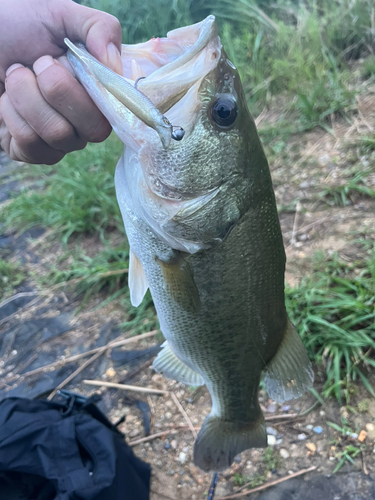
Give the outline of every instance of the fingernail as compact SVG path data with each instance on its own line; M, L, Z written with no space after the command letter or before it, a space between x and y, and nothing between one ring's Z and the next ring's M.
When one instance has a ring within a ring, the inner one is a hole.
M66 56L61 56L57 59L58 61L58 62L74 76L75 76L75 73Z
M54 64L53 58L50 56L43 56L37 60L33 65L33 69L35 74L38 76L46 69Z
M110 42L107 47L108 62L109 67L118 73L122 75L123 73L121 57L120 53L116 46L111 42Z
M14 70L19 68L23 68L24 66L18 63L12 65L7 69L6 73L6 77L8 77L10 73Z

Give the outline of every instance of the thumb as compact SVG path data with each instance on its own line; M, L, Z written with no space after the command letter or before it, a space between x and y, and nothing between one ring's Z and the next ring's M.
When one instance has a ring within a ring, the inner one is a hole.
M122 32L121 26L117 18L109 14L77 4L69 0L69 5L65 4L65 8L61 12L63 24L65 28L66 36L74 42L81 41L85 44L89 52L104 64L118 73L122 75L123 71L120 53L121 53Z

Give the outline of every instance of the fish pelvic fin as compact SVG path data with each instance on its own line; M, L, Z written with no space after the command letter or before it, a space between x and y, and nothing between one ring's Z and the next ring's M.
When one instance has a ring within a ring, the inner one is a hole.
M201 375L189 367L176 356L171 349L167 341L162 345L162 349L153 362L153 368L159 373L168 378L176 380L182 383L194 386L199 386L204 385L204 381Z
M259 415L258 419L249 423L245 422L227 421L219 417L209 415L204 422L196 440L194 447L194 463L201 469L206 472L212 471L217 472L224 470L231 465L236 455L249 448L258 448L267 446L267 437L263 415L259 408Z
M288 320L287 327L283 338L276 353L268 364L267 367L264 380L267 392L270 398L277 402L282 402L299 397L312 386L314 378L312 367L301 339L293 324Z
M131 302L134 307L138 307L141 303L146 293L148 288L148 284L146 276L142 265L139 260L134 253L132 249L130 249L129 256L129 267L128 282L130 293L130 298Z

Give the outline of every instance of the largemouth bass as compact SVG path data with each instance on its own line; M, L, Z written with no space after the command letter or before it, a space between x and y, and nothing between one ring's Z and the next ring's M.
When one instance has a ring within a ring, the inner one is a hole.
M70 52L68 57L78 77L111 124L124 144L124 153L117 166L115 181L117 195L130 245L129 284L132 303L138 306L149 286L166 341L153 366L165 376L194 386L206 384L212 399L212 410L202 426L194 447L194 463L205 471L220 471L229 466L237 454L249 448L266 446L267 440L263 416L258 401L258 390L261 374L264 369L266 390L273 400L282 401L301 396L313 383L312 368L301 340L287 316L284 300L285 255L269 168L254 122L248 110L237 70L227 57L221 45L214 17L210 16L200 23L170 32L166 37L135 45L122 45L123 80L109 70L99 80L91 63ZM137 82L139 91L173 124L183 127L186 135L181 142L172 141L164 148L156 131L142 120L142 113L132 112L121 103L119 88Z

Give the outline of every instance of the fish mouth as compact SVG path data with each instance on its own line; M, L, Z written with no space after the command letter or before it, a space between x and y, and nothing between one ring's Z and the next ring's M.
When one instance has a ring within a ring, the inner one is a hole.
M199 96L199 88L202 81L218 64L221 54L221 46L215 21L215 17L210 15L200 23L170 31L165 38L155 38L143 43L132 45L123 45L121 55L123 67L123 75L118 75L101 64L86 51L86 58L78 50L83 48L68 41L69 48L68 58L77 76L96 104L109 121L117 134L125 145L136 151L146 144L156 149L169 146L171 137L177 140L182 139L183 133L178 133L181 127L187 135L191 134L202 106Z

